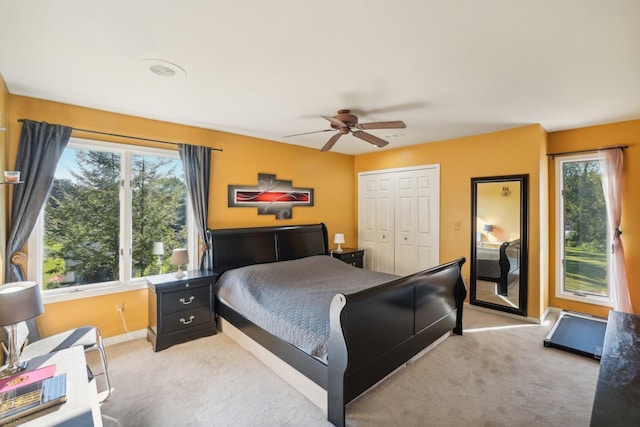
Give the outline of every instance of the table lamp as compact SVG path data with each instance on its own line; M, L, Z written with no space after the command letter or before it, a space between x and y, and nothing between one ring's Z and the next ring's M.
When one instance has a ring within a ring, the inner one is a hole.
M35 282L22 281L9 283L0 286L0 326L8 326L8 349L4 347L7 354L7 364L0 373L0 377L4 377L16 374L25 368L18 362L17 324L36 317L44 312L39 285Z
M178 266L178 270L174 277L181 278L185 276L182 270L182 265L189 263L189 258L187 249L183 248L173 249L170 264Z
M163 242L154 242L153 245L152 251L152 255L156 256L157 258L157 262L160 274L161 272L162 274L162 263L161 259L164 254L164 247Z
M339 252L343 252L342 247L341 249L341 244L345 243L345 238L343 233L336 233L334 236L334 243L338 244L338 246L336 250L334 251Z

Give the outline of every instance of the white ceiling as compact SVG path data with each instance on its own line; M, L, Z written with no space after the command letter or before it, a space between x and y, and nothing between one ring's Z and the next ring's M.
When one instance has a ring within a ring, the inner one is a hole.
M286 138L282 136L330 128L323 115L333 116L340 108L352 108L362 121L405 120L407 129L369 131L390 141L386 149L539 123L548 131L640 118L640 0L335 0L313 1L291 0L117 0L113 1L63 0L0 0L0 70L11 93L312 147L320 149L333 132ZM186 71L186 77L163 78L152 74L140 60L152 58L176 63ZM353 155L378 149L352 136L344 136L332 150Z

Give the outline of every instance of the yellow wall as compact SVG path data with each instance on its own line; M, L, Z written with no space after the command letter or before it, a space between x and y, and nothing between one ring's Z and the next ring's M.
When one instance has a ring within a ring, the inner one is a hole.
M547 188L540 186L542 168L539 156L546 143L545 131L537 124L510 130L377 152L355 157L355 173L360 172L413 166L425 164L440 164L440 195L440 261L445 262L464 255L467 259L463 273L468 282L471 233L471 178L504 175L529 174L529 210L530 214L529 229L529 266L528 315L538 319L546 306L543 289L546 285L546 277L541 281L540 271L541 263L540 255L541 251L540 232L542 223L546 222L546 216L539 216L541 200L546 198ZM461 225L459 230L454 229L457 222Z
M60 124L78 128L221 148L223 152L214 152L212 156L211 194L208 227L213 228L302 224L325 222L331 237L336 232L344 232L347 241L357 241L357 233L353 201L355 197L353 168L354 156L328 152L322 153L318 150L187 126L129 116L9 94L10 114L7 121L10 127L9 157L13 163L16 155L21 125L17 120L21 118ZM147 328L146 290L102 296L46 305L44 314L37 319L42 333L47 335L79 325L92 324L99 327L107 337L124 333L124 326L115 308L116 302L124 302L124 311L129 331ZM227 185L232 184L257 185L257 173L270 173L283 180L291 180L293 186L315 188L315 207L294 207L292 220L276 220L274 216L258 215L256 208L227 208ZM96 135L74 131L73 136L127 143L177 149L176 147Z
M0 242L5 242L7 238L6 236L8 211L6 208L8 201L8 195L9 187L5 185L0 185L0 203L2 207L0 210ZM7 128L8 118L9 93L2 75L0 73L0 128ZM8 130L0 130L0 171L7 170L8 144L7 145L8 135ZM5 245L0 243L0 277L4 277Z
M548 306L571 309L606 316L606 309L554 298L555 269L554 234L554 162L546 157L547 152L595 148L608 145L627 144L631 146L625 153L625 173L622 229L632 301L637 313L640 309L640 288L636 283L640 273L640 263L632 263L640 250L640 233L633 230L633 221L640 213L640 167L640 153L634 145L640 134L640 120L547 134L538 124L505 131L382 151L355 157L215 131L106 112L9 94L0 74L0 109L3 113L3 125L9 129L0 134L0 141L7 140L1 151L0 165L4 169L15 161L20 129L18 117L101 131L222 148L223 152L213 153L209 227L216 228L297 224L326 222L330 234L344 232L347 242L357 242L357 172L439 163L441 175L440 250L441 262L470 254L471 209L470 178L529 173L529 270L528 313L530 317L540 317ZM116 302L124 302L128 330L144 329L147 325L147 290L140 290L47 305L38 323L44 336L79 325L93 324L101 328L105 337L125 333L124 326L115 308ZM227 185L232 184L256 185L258 173L271 173L300 187L313 187L315 191L315 207L293 209L293 220L277 220L272 216L259 216L254 208L227 208ZM133 140L99 137L103 140L136 144ZM0 209L0 224L6 224L7 209ZM74 136L96 139L96 135L74 132ZM0 188L3 204L8 202L5 190ZM462 271L468 282L469 262ZM168 147L159 144L136 142L141 145Z
M640 214L640 152L638 145L640 138L640 120L629 121L551 133L549 135L549 153L582 150L586 150L615 145L626 145L630 147L624 151L621 228L623 232L622 237L625 253L627 277L630 289L631 300L635 313L640 313L640 245L640 230L637 225ZM609 308L555 298L556 267L555 236L555 161L550 157L548 161L549 173L549 198L550 226L548 235L550 243L549 264L550 264L549 277L550 286L549 293L550 305L601 316L607 317Z

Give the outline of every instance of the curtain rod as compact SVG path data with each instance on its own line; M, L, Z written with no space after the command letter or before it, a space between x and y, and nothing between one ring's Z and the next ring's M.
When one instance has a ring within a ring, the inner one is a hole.
M117 137L132 139L153 142L168 144L173 145L180 145L180 143L154 139L139 137L126 135L111 133L99 131L85 129L72 127L72 130L103 135ZM216 148L212 148L212 150L222 152L224 149ZM20 118L17 121L21 123L26 119Z
M596 152L601 150L624 149L628 148L628 145L619 145L617 146L613 146L593 149L583 150L572 151L553 153L548 153L547 156L553 157L557 156L574 154L591 153Z

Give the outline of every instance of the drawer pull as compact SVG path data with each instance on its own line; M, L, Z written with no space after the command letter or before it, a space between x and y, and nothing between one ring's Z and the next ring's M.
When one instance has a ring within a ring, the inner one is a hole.
M183 318L180 318L180 322L185 325L192 323L195 318L195 316L191 315L188 321Z
M180 298L180 302L185 305L187 305L193 302L194 298L194 296L190 296L188 301L183 298Z

